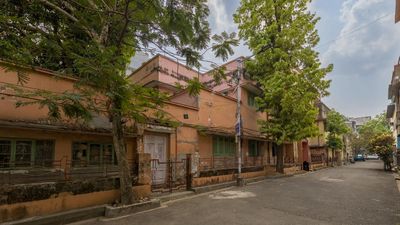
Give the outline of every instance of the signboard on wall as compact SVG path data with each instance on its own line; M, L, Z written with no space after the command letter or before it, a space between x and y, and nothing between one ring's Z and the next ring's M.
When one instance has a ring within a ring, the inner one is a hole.
M397 145L396 143L397 149L400 149L400 135L398 136L397 137Z

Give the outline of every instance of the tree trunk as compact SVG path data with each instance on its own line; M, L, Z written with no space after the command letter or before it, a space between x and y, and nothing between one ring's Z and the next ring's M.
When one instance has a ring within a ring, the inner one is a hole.
M277 144L277 149L276 153L277 157L276 166L276 172L281 173L283 174L284 172L284 166L283 149L283 144L279 144L278 146Z
M124 135L122 123L122 117L119 113L115 113L112 117L112 128L114 148L116 153L118 164L120 185L120 189L121 197L120 201L122 205L128 205L134 203L134 198L132 190L132 180L129 166L126 155L126 149L124 141Z

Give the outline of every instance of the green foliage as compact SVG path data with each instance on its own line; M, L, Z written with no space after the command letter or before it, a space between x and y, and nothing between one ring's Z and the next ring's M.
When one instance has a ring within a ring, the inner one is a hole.
M187 87L189 95L191 96L195 96L199 95L200 91L203 86L199 79L196 77L188 81L188 87Z
M226 80L226 67L224 66L218 66L218 65L213 63L211 66L213 69L210 73L214 79L215 84L218 85L224 80Z
M330 133L328 134L327 139L327 147L333 150L336 150L343 149L344 144L342 138L344 134L349 134L350 132L350 128L346 125L345 120L346 122L346 118L338 112L333 109L332 110L328 112L327 116L326 131Z
M382 157L389 154L391 155L393 152L393 146L395 142L394 137L389 133L383 133L377 135L369 142L368 146L371 153L375 153Z
M308 137L317 135L318 131L315 122L318 114L318 110L314 103L322 97L328 95L327 90L331 82L325 79L326 74L332 70L331 65L326 68L321 68L321 64L318 58L318 53L313 49L320 39L315 28L318 18L307 10L308 0L242 0L239 8L235 14L234 18L240 29L239 35L245 40L254 54L254 59L247 61L245 66L246 70L258 83L263 91L262 96L256 99L258 106L269 114L268 120L260 121L263 132L270 136L279 144L290 141L297 141Z
M384 161L386 165L391 163L394 150L394 146L395 140L391 133L382 133L374 136L370 142L368 144L368 149L371 153L375 153Z
M333 150L343 149L344 144L342 138L339 137L331 133L329 135L328 133L327 139L327 143L326 143L328 147L329 148Z
M208 21L209 10L205 0L170 0L166 1L130 0L78 0L70 1L48 0L33 1L27 0L0 1L0 58L13 64L5 63L1 65L18 71L20 83L26 82L26 69L34 66L46 68L77 79L74 92L54 93L46 91L31 91L24 89L17 94L26 101L17 103L19 107L29 104L38 104L49 109L49 116L60 119L63 115L90 120L92 113L99 113L109 118L113 126L113 136L118 158L125 157L123 127L128 119L136 123L145 123L150 117L165 122L166 117L161 111L166 96L153 89L130 83L125 74L128 65L135 52L155 47L161 50L168 49L175 49L179 56L184 57L188 65L199 67L200 51L206 48L210 40L210 31ZM129 168L125 160L119 160L121 171L121 198L124 204L131 202L131 187ZM231 44L236 44L234 36L222 34L222 39L216 38L217 43L214 48L219 56L226 58L228 54L232 54ZM193 87L189 93L194 94L199 91L199 80L192 80Z
M383 113L376 116L376 117L362 125L362 126L358 128L358 135L357 137L353 139L352 144L353 148L357 150L363 149L367 149L368 145L368 144L373 138L382 134L390 133L390 126L386 118L386 115L387 114Z
M390 132L390 126L386 118L386 113L383 113L376 116L376 117L362 125L358 130L358 132L365 140L369 140L378 135Z
M346 118L338 112L333 109L334 110L329 111L327 115L327 127L326 129L329 133L337 135L342 135L350 132L350 128L346 125Z
M229 55L233 55L234 53L232 46L238 46L239 42L239 41L236 37L236 33L232 32L231 34L225 33L227 32L222 32L221 35L215 35L211 38L216 42L212 47L213 52L214 50L215 57L219 58L219 57L223 59L225 61L227 60Z

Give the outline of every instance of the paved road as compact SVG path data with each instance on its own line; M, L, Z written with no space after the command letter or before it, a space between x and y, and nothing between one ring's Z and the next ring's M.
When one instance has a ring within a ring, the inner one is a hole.
M393 224L400 224L400 194L393 175L382 171L383 165L380 161L361 162L348 166L327 169L298 176L264 181L241 188L233 188L211 194L207 194L167 204L162 208L112 220L103 218L80 222L79 224L107 224L123 225L127 224L150 225L230 225L247 224L251 225L266 224L369 224L377 225Z

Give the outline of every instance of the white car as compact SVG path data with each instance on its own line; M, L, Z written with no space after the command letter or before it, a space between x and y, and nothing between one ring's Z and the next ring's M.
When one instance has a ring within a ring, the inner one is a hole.
M371 160L375 160L379 159L379 156L376 154L368 154L366 157L366 159L370 160L373 159Z

